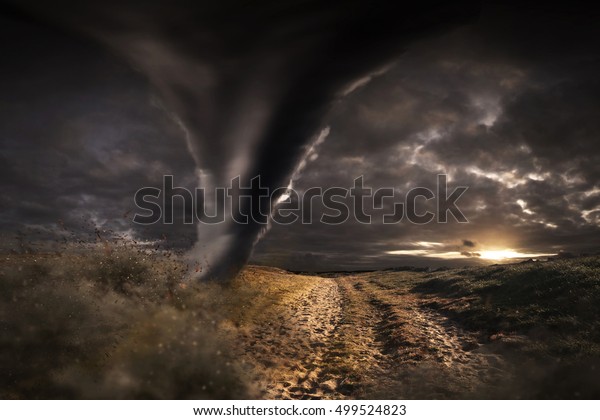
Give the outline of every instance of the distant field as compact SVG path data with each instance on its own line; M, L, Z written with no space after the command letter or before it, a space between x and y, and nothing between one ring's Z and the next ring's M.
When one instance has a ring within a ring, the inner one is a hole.
M147 254L119 247L109 252L53 255L5 255L0 257L0 397L5 398L487 398L600 398L600 315L600 259L596 257L428 272L388 271L323 277L295 275L279 269L249 266L229 285L187 282L189 267L169 254Z

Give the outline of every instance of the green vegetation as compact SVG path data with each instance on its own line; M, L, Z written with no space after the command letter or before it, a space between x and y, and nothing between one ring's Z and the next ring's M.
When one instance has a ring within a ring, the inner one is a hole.
M428 274L423 277L423 282L414 286L413 291L427 295L447 298L430 301L430 305L460 320L463 325L491 336L527 334L532 340L524 350L533 350L538 356L541 350L544 356L577 358L600 355L600 257L584 258L514 264L473 269L451 270Z
M374 286L387 291L397 304L416 298L420 306L444 315L461 327L478 335L487 350L500 354L513 365L515 377L513 383L507 386L505 398L600 398L600 392L600 310L600 257L594 256L546 261L431 271L389 271L368 273L359 275Z
M600 398L600 383L598 376L600 367L600 257L586 257L542 262L533 262L485 267L447 270L430 273L415 273L409 278L386 273L379 281L395 286L400 293L419 294L422 305L440 312L469 330L479 333L483 342L514 364L515 378L507 398Z

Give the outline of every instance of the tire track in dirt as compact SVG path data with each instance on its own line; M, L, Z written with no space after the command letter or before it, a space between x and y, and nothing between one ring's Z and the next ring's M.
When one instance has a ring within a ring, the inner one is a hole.
M246 344L241 358L252 366L255 376L254 380L258 385L260 397L270 399L306 399L341 398L337 390L338 382L323 369L323 360L341 316L341 297L336 283L332 279L318 278L312 287L301 293L271 321L253 327L242 339Z
M395 376L391 374L395 368L395 363L389 351L394 345L390 336L384 333L383 329L385 325L393 316L387 306L378 304L365 292L362 282L352 277L342 277L337 280L344 300L345 320L338 334L345 350L344 366L346 377L351 378L351 386L346 391L345 395L352 398L368 398L376 394L376 390L397 388L400 384Z
M479 397L493 396L500 385L510 379L509 364L499 355L489 350L486 344L479 342L477 334L467 332L458 325L435 311L421 306L415 294L400 294L394 288L371 279L365 285L373 305L383 308L385 315L379 325L379 332L389 344L387 349L396 363L404 367L404 372L399 372L404 383L399 390L405 396L423 398Z
M334 278L313 277L287 296L284 304L271 309L272 314L265 317L266 321L253 325L239 334L240 356L251 374L247 381L256 384L255 398L281 399L410 398L447 398L494 397L494 393L509 377L507 363L477 340L477 334L467 332L434 310L426 308L417 295L380 282L368 276L357 275Z

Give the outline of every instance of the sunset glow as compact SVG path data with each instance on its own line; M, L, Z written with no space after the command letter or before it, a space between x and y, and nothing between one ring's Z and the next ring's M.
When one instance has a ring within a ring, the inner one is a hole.
M524 253L518 252L512 249L503 249L501 250L491 250L479 251L480 258L490 260L497 260L497 261L516 258L534 258L546 255L548 254L538 254Z

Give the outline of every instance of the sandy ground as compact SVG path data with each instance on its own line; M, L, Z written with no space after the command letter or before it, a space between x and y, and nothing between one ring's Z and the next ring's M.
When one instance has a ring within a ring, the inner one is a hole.
M502 357L477 340L476 335L465 331L441 315L424 307L417 296L387 287L368 277L358 275L338 278L314 278L310 285L302 289L263 322L240 330L237 342L239 356L248 369L250 381L256 384L255 394L257 398L281 399L366 398L429 398L492 397L511 376L508 366Z
M323 370L325 354L330 345L335 330L339 324L342 310L340 291L335 281L322 278L300 294L272 320L253 327L241 334L239 342L244 362L253 367L257 391L262 398L309 398L314 399L323 398L327 393L332 397L341 397L336 391L337 385Z

